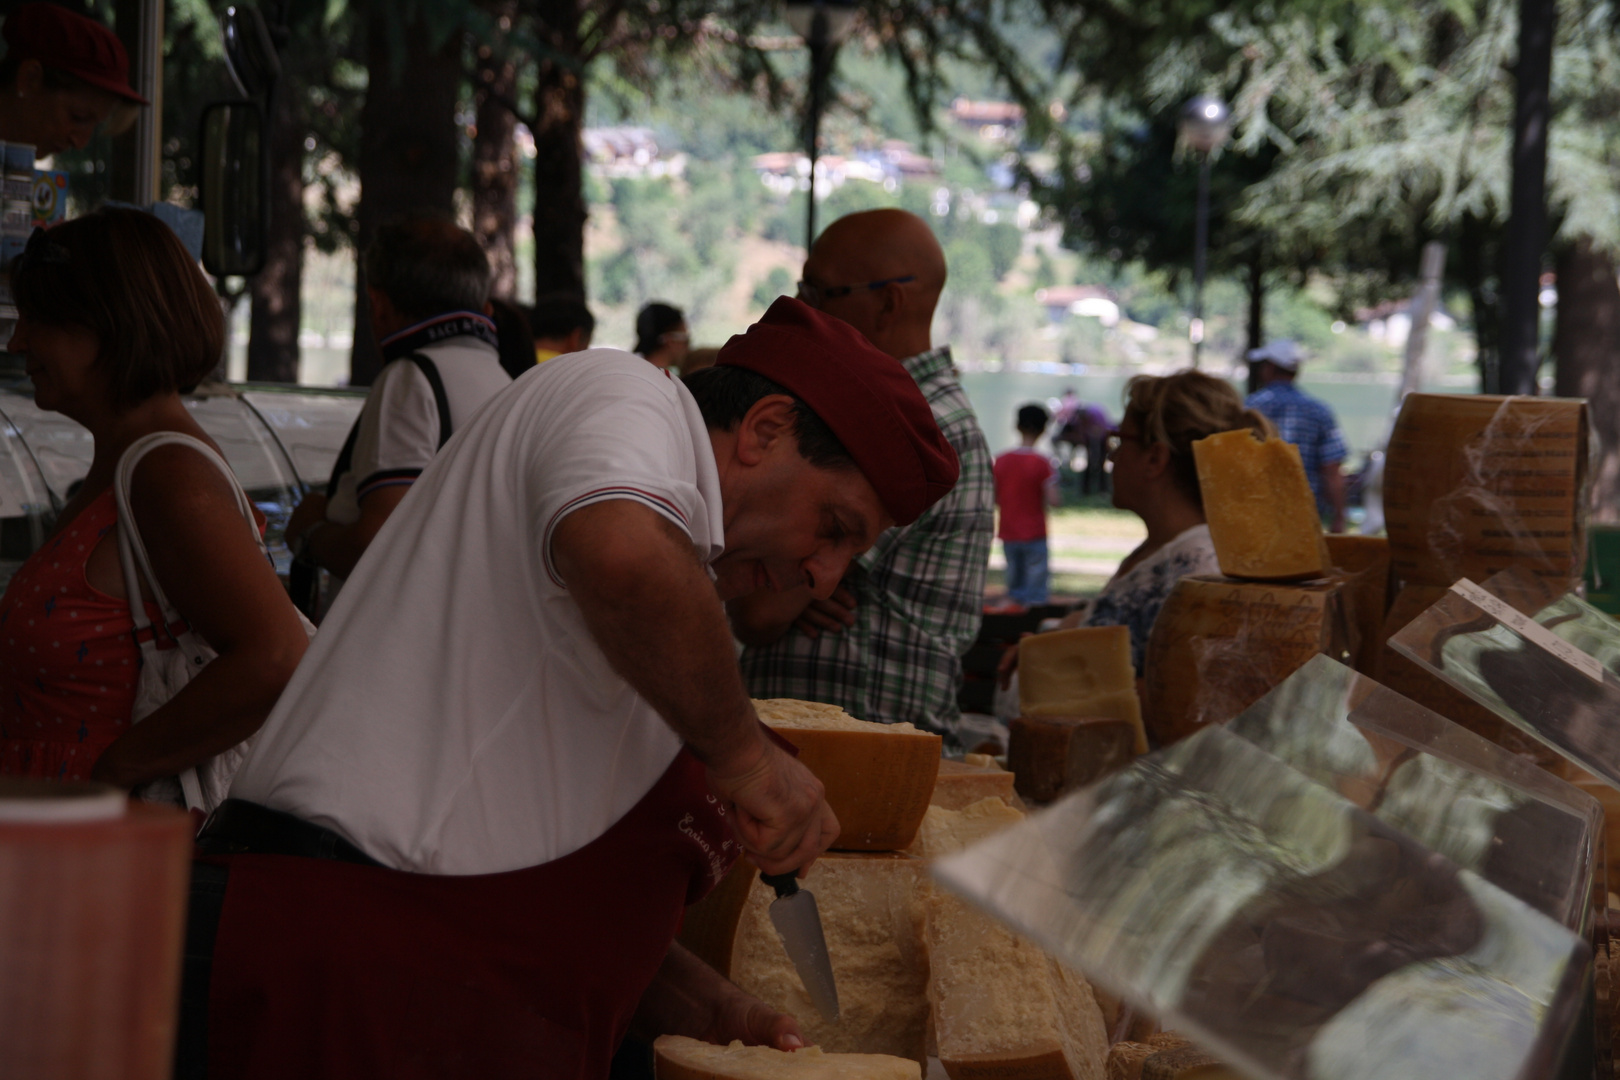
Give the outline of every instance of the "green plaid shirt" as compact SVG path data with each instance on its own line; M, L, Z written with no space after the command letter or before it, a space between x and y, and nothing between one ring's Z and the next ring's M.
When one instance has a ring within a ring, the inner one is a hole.
M854 626L812 639L794 628L772 646L745 649L741 663L751 695L761 698L784 697L836 704L860 719L889 723L908 722L943 735L953 732L959 717L956 697L961 670L960 656L973 644L980 627L986 571L993 534L994 486L991 455L966 395L958 381L946 346L901 361L923 392L942 431L959 456L960 477L953 490L910 525L886 531L850 569L842 583L857 597Z

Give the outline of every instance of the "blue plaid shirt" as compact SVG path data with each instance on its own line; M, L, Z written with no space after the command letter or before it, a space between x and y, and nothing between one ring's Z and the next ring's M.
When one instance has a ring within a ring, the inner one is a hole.
M956 699L962 656L978 636L994 518L993 459L970 404L957 379L948 346L901 360L924 394L943 433L958 455L961 475L955 487L911 525L887 530L851 567L842 584L856 596L855 626L810 638L794 627L772 646L746 648L740 660L749 692L756 698L786 697L838 705L859 719L884 723L907 722L942 735L951 735L961 718Z
M1320 512L1325 515L1333 511L1326 498L1321 473L1324 466L1343 462L1348 456L1347 446L1331 409L1324 403L1298 389L1292 382L1278 381L1251 395L1245 403L1271 420L1284 440L1298 447L1309 483Z

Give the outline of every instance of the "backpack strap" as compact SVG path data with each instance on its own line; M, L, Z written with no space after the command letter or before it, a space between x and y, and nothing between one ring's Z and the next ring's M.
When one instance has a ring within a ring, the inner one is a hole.
M453 433L449 404L442 378L433 360L422 353L418 352L405 357L414 363L427 381L434 396L440 427L438 449L442 449ZM326 486L326 495L328 499L335 497L341 476L351 470L353 457L361 419L357 416L349 431L336 460Z

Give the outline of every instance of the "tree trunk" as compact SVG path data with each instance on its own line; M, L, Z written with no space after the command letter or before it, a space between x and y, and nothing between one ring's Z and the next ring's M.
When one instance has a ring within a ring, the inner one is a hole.
M516 287L515 249L516 203L519 177L514 142L516 119L510 107L516 96L517 68L514 58L489 42L481 42L476 49L475 87L477 94L476 132L473 144L472 188L473 204L473 231L491 260L493 296L509 300ZM493 13L508 20L515 16L516 4L509 0L492 6Z
M269 231L266 241L266 260L263 270L251 280L250 335L247 352L247 379L255 381L297 383L299 372L299 334L301 327L301 287L304 244L307 228L303 199L304 140L307 127L302 107L303 87L284 83L275 95L268 142L271 165L269 199Z
M460 34L449 34L434 49L420 14L401 27L396 6L387 0L370 0L367 16L368 91L361 115L359 167L361 197L357 213L357 250L363 254L380 224L402 214L419 210L451 216L459 169L458 138L455 112L462 75ZM356 273L357 289L350 385L369 385L381 368L381 358L370 324L363 269Z
M1247 351L1259 348L1264 344L1263 331L1263 319L1265 288L1264 275L1263 245L1257 240L1251 250L1248 262L1248 294Z
M1537 394L1540 360L1540 328L1539 284L1547 239L1546 172L1550 99L1550 76L1557 11L1557 0L1520 0L1519 56L1515 66L1516 101L1510 199L1511 212L1504 236L1501 278L1500 392L1511 394Z
M1499 321L1497 283L1492 271L1499 251L1499 228L1467 213L1458 226L1459 268L1470 298L1476 346L1476 362L1480 375L1480 393L1500 393Z
M1592 521L1610 524L1620 523L1620 294L1614 261L1583 239L1561 253L1557 261L1558 304L1556 326L1552 344L1556 376L1555 393L1561 397L1581 397L1589 400L1593 439L1597 448L1592 477Z
M536 296L559 291L585 295L584 235L587 213L583 190L583 158L582 135L585 101L582 67L542 56L539 61L535 101L535 192L534 219ZM579 5L573 0L547 0L541 5L540 30L543 42L555 57L579 57Z

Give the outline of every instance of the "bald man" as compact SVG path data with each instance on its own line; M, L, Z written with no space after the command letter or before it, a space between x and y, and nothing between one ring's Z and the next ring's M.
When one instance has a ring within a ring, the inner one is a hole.
M970 404L956 378L948 346L933 348L930 325L947 274L943 251L926 223L912 213L887 209L847 215L830 225L816 240L805 263L798 298L854 326L879 349L897 359L916 380L960 462L960 478L954 490L911 525L887 531L849 570L830 600L812 599L809 584L779 593L759 592L728 605L735 633L746 646L741 663L752 696L789 697L837 704L862 720L910 723L957 741L960 716L956 701L962 656L977 636L981 618L985 574L993 533L994 486L991 455Z

